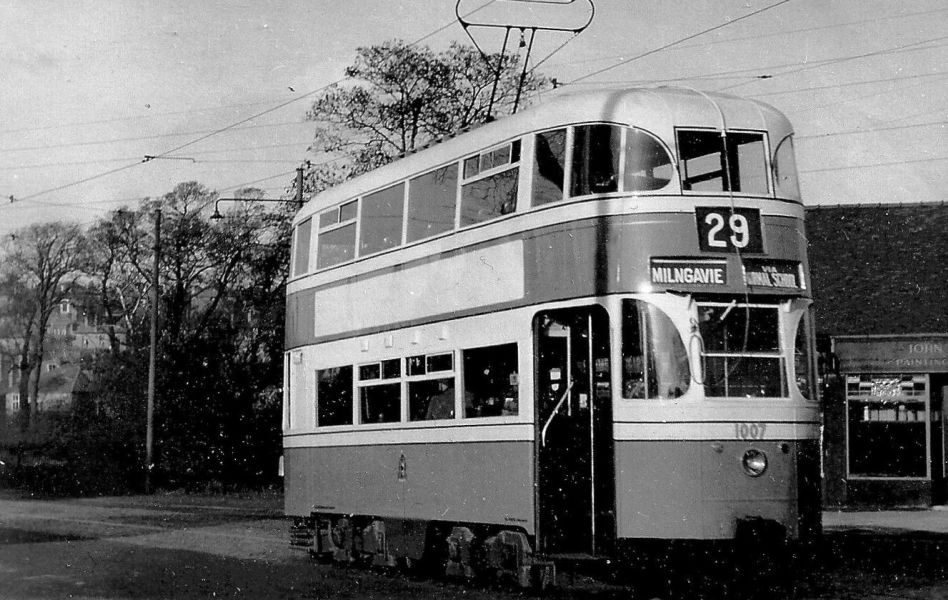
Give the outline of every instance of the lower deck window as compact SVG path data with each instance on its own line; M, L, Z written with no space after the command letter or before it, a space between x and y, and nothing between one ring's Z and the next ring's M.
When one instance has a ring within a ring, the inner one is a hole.
M360 423L380 423L397 422L401 420L401 383L360 387Z
M780 342L780 323L777 305L755 305L732 303L704 303L698 305L698 326L702 342L703 376L706 395L713 397L785 397L789 394L785 365Z
M501 345L465 350L463 359L464 363L464 418L517 415L519 406L518 389L519 385L517 344L512 343Z
M429 380L409 382L409 418L413 421L451 419L455 418L455 381L453 377Z
M346 425L352 424L352 402L353 370L351 366L317 370L316 425L321 426Z
M456 400L454 369L454 352L434 354L413 356L407 359L409 410L409 420L414 421L454 419Z
M677 329L671 319L656 306L635 300L625 300L623 304L622 355L623 365L623 397L629 399L660 398L678 398L686 392L690 383L690 366L685 348Z
M401 387L401 359L390 359L379 362L367 363L359 366L360 423L380 423L397 422L401 420L401 400L402 394Z

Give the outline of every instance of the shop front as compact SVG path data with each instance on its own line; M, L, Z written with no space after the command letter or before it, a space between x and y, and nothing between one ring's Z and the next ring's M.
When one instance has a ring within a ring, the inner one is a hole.
M833 337L833 352L838 362L838 391L826 400L824 443L826 447L824 470L826 481L825 495L828 505L887 507L926 506L946 503L945 439L946 429L943 405L948 389L948 335L870 335Z

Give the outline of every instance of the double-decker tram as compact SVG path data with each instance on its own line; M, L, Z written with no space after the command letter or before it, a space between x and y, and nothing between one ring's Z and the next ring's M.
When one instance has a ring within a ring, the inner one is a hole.
M450 573L499 572L523 582L547 575L556 557L620 557L665 546L727 547L744 536L792 545L819 532L819 426L803 211L796 175L790 124L776 109L758 102L681 88L611 90L568 94L439 143L316 196L296 216L291 277L287 292L284 422L285 512L313 524L315 550L345 560L434 559Z

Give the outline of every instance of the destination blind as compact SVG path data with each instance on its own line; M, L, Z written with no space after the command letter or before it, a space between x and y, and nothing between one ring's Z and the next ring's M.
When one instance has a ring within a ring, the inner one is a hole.
M650 278L652 283L665 285L676 284L681 284L707 286L727 286L727 261L687 260L652 258L650 262Z

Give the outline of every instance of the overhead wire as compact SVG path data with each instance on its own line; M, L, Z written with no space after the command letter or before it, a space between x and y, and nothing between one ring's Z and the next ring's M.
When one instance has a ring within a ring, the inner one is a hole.
M699 43L676 45L675 49L680 50L703 47L709 45L718 45L770 38L830 29L835 29L870 23L876 23L917 16L923 16L938 13L948 12L948 9L935 9L927 11L922 11L900 15L877 16L869 19L794 29L782 29L778 31L747 36L722 39ZM625 54L601 56L578 60L569 62L569 65L574 65L618 59L625 59ZM554 63L555 66L566 66L559 63Z
M883 55L916 48L922 50L923 45L948 39L948 35L945 35L908 44L840 58L828 60L818 64L806 64L795 69L772 75L771 79L777 77L781 77L828 66L865 58ZM749 82L745 82L736 84L715 90L718 92L726 91L749 84Z
M719 29L730 26L736 23L774 9L788 3L793 0L781 0L775 3L728 21L689 35L619 62L604 68L599 69L569 82L570 85L596 76L611 70L665 50Z
M849 130L799 136L800 135L794 135L794 141L808 140L848 135L852 135L876 133L934 126L946 127L946 122L940 120L921 123L896 126L855 129Z
M105 177L175 153L207 139L244 124L256 118L269 114L301 100L312 96L332 86L345 81L349 77L344 77L333 82L326 84L262 111L258 112L251 116L210 131L194 139L139 161L134 162L87 177L17 198L18 201L31 201L37 197L79 185ZM433 32L415 41L410 45L414 45L442 31L455 24L454 19ZM467 15L474 14L497 0L489 0Z
M834 167L828 167L800 170L799 173L812 173L827 172L845 170L853 170L892 166L899 166L909 164L926 163L931 162L944 161L948 160L948 156L932 157L917 159L900 160L896 161L875 163L856 165L849 165Z

